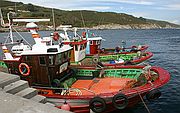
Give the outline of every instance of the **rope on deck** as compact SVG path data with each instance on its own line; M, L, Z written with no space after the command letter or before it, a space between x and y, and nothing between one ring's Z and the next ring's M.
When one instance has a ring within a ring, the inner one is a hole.
M145 107L148 113L150 113L150 111L148 107L144 101L142 97L138 91L138 94Z

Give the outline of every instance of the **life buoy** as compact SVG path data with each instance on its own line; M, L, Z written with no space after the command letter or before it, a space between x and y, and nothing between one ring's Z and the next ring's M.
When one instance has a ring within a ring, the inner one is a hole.
M161 96L161 92L157 89L153 89L155 90L151 90L147 95L146 93L146 98L148 101L152 101L157 99Z
M60 37L58 32L54 32L53 34L53 38L55 42L56 41L59 40L59 36Z
M96 113L100 113L105 111L106 109L106 103L104 99L102 98L97 96L97 97L92 98L89 102L89 106L92 111Z
M127 96L121 93L114 95L113 99L112 97L112 102L115 108L119 110L126 108L126 107L128 104L128 100Z
M19 66L19 72L24 76L28 76L30 73L30 67L25 63L21 63Z

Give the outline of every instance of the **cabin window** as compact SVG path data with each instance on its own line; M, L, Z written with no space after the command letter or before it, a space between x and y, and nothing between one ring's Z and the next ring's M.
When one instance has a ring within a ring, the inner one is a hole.
M54 63L53 64L54 58L54 56L49 56L49 65L53 65Z
M45 65L46 64L45 57L41 56L40 58L39 56L39 64L41 65Z
M68 58L72 57L71 56L71 51L68 51L67 54Z
M68 52L64 52L63 55L63 61L67 61L66 60L68 57Z
M80 50L83 50L83 45L80 45Z
M61 63L62 61L61 53L60 55L59 53L56 57L56 62L55 63L56 65Z
M50 48L46 50L48 51L46 52L58 52L57 48Z
M78 45L75 45L75 51L78 51Z
M100 43L99 39L96 43L97 43L98 46Z
M24 60L27 61L31 61L32 59L32 57L30 56L25 56Z
M23 51L23 49L14 49L11 51Z
M93 45L93 41L90 41L90 45Z

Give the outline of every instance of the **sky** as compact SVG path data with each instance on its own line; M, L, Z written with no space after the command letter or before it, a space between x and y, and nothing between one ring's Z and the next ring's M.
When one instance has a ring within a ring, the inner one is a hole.
M10 0L16 2L31 3L37 5L51 8L55 8L65 10L90 10L104 12L109 12L124 13L132 15L136 17L144 17L144 18L160 20L166 21L177 24L180 24L180 0Z

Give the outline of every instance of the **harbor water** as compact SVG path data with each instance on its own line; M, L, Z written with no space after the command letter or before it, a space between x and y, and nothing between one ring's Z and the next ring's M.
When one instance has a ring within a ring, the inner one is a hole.
M151 102L149 102L145 100L145 102L149 109L151 113L180 113L180 60L180 29L156 29L154 30L92 30L93 33L97 35L101 36L106 40L102 42L102 47L107 48L114 48L119 45L120 46L121 46L121 42L122 40L126 41L126 46L142 44L146 44L149 45L148 51L150 51L155 55L148 61L147 61L149 64L159 66L169 71L171 75L171 79L168 84L159 89L162 93L162 95L158 100ZM130 109L124 111L122 112L129 113L148 113L143 103L139 103L139 104ZM34 43L30 33L25 32L19 33L32 44L33 43ZM6 36L7 38L7 33L0 33L0 38L1 38L0 42L4 43ZM50 32L51 31L41 31L39 32L41 36L49 36ZM18 36L15 32L14 35L18 37ZM1 53L2 55L2 49L1 51L0 49ZM58 31L61 32L63 31Z

